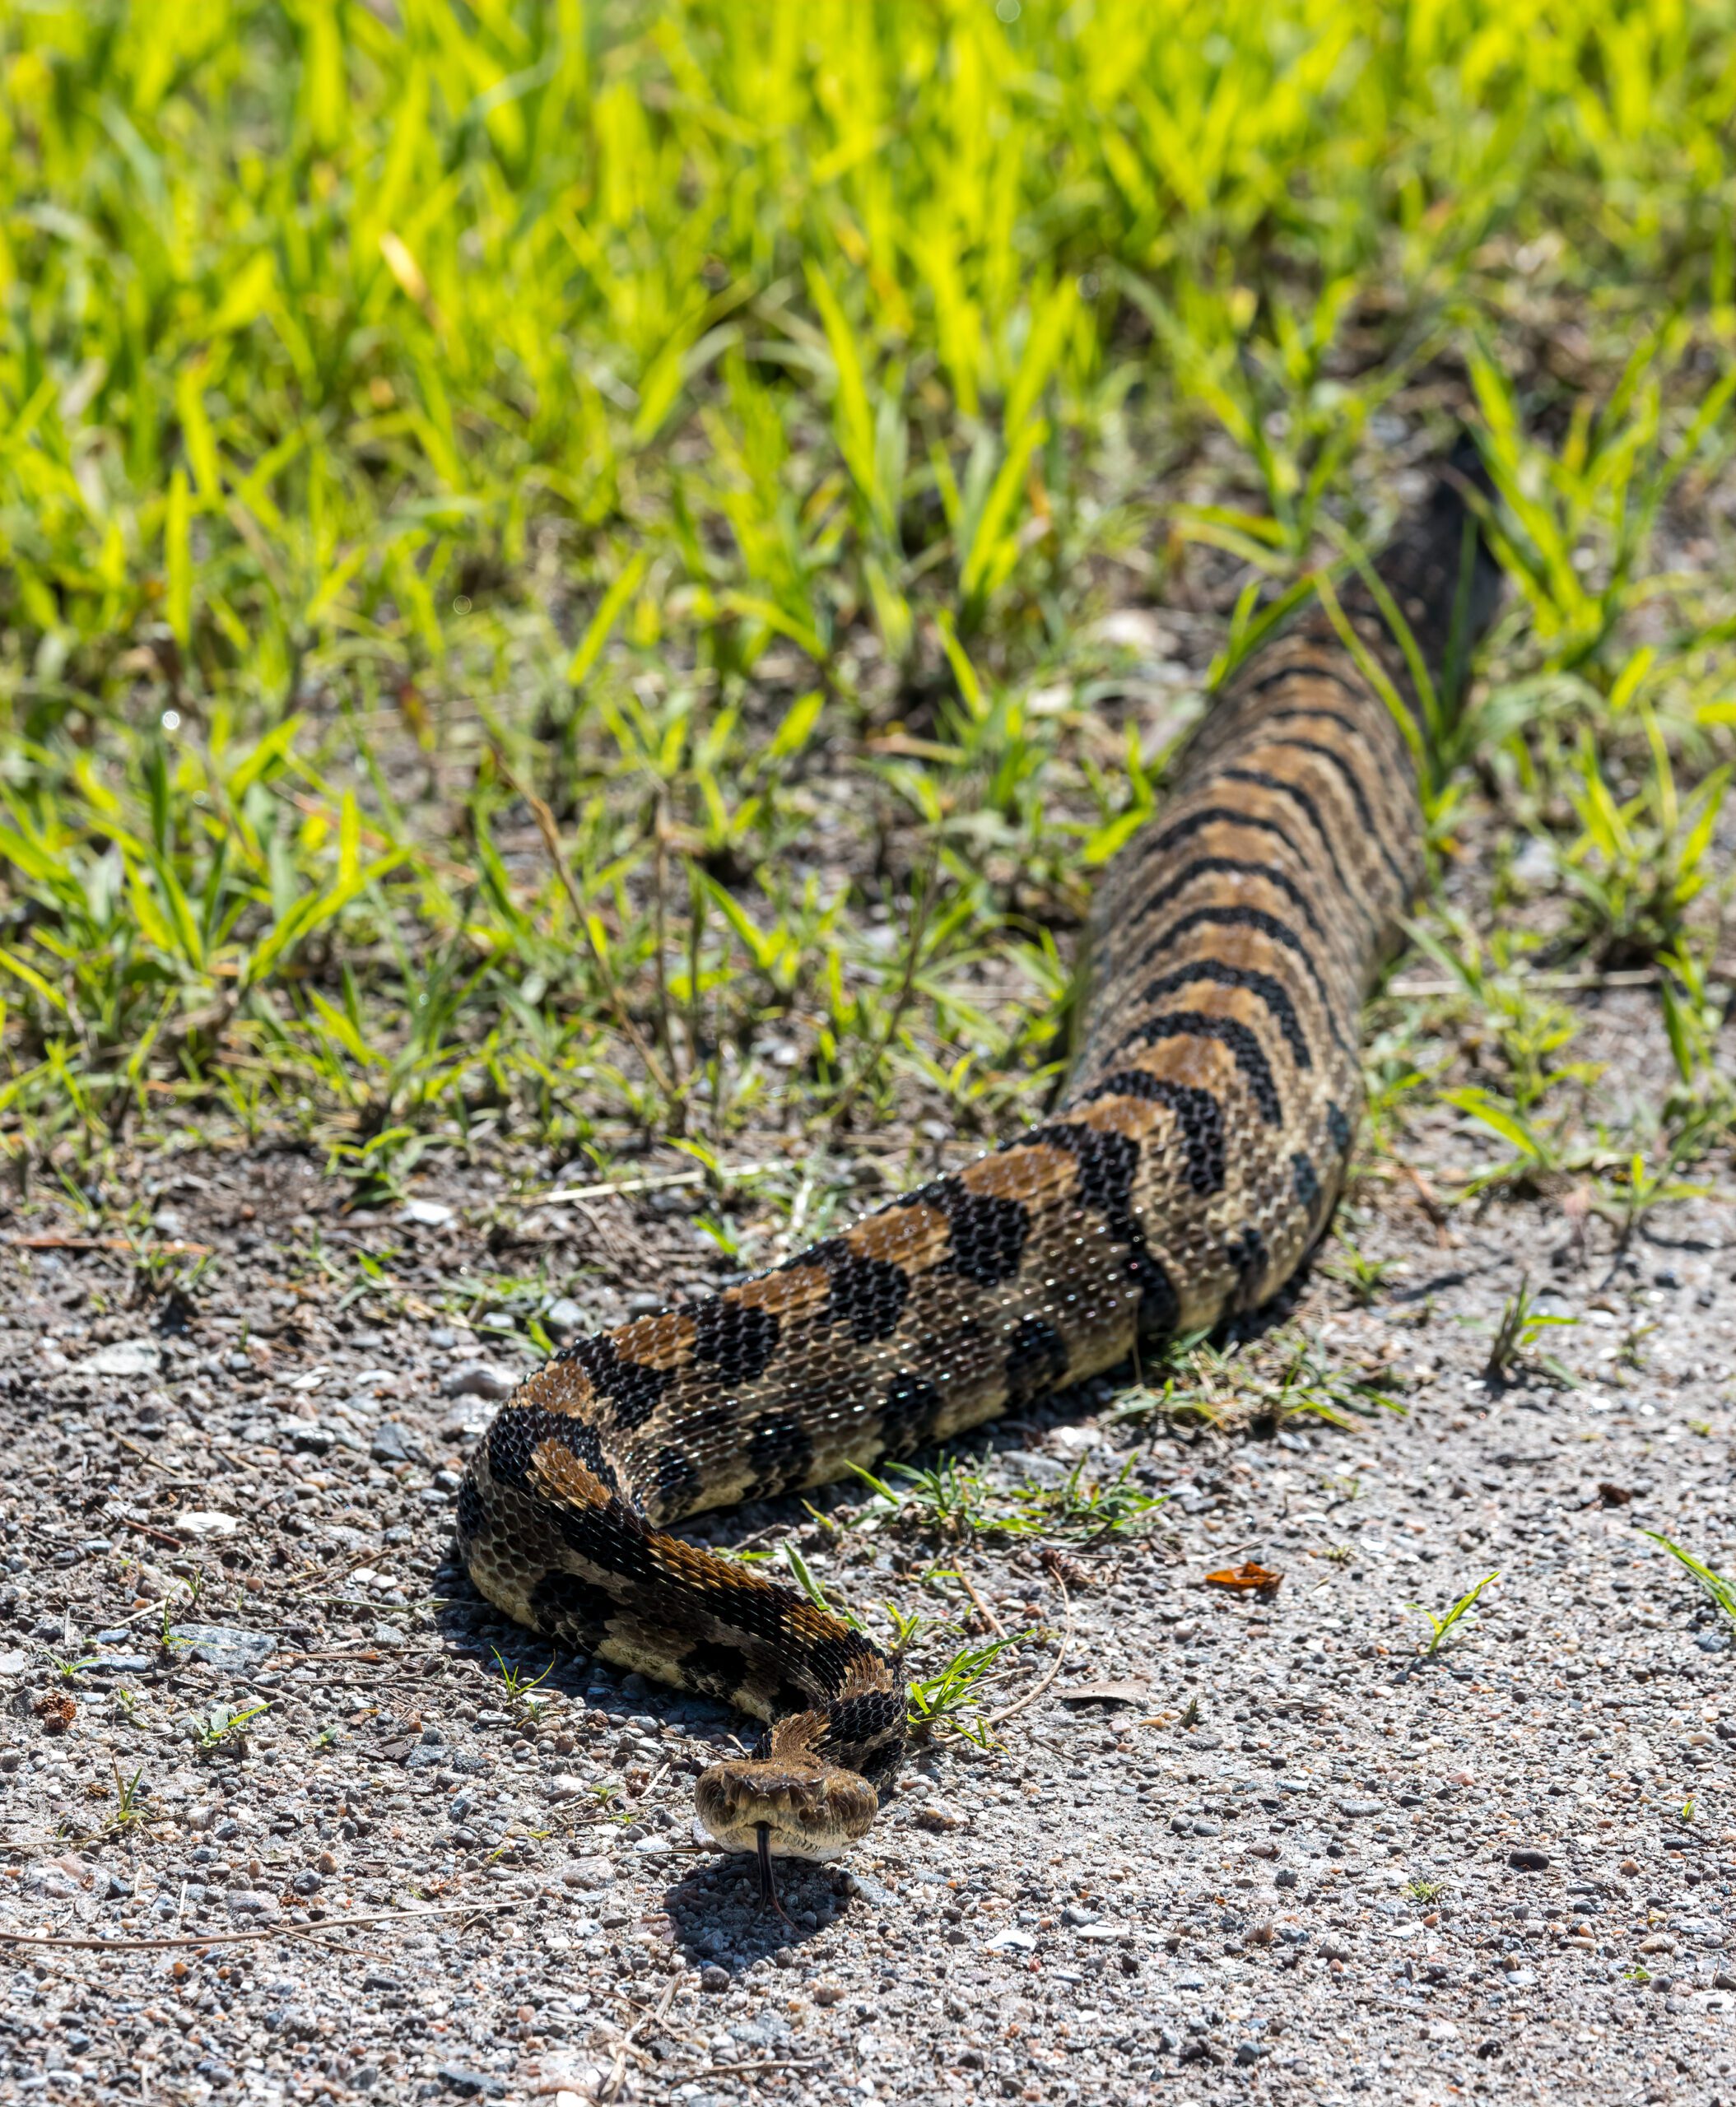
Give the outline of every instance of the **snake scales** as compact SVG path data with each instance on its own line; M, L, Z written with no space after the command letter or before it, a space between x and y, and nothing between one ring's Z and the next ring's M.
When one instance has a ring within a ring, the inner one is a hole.
M1056 1115L966 1168L905 1195L760 1277L567 1347L505 1404L475 1453L458 1500L458 1544L478 1588L516 1621L667 1683L724 1699L770 1724L756 1758L714 1765L697 1781L699 1815L725 1849L755 1853L770 1897L772 1856L833 1857L866 1830L903 1751L905 1705L894 1661L803 1597L665 1533L684 1515L839 1479L849 1464L905 1454L1124 1360L1133 1345L1254 1306L1287 1281L1334 1207L1361 1104L1358 1014L1422 872L1422 824L1411 745L1366 666L1417 711L1408 667L1370 588L1357 587L1341 604L1362 646L1354 653L1319 608L1257 651L1226 686L1183 756L1168 804L1113 860L1096 903L1094 988L1079 1056ZM1377 572L1435 669L1493 607L1494 570L1468 523L1461 475L1449 472L1388 547Z

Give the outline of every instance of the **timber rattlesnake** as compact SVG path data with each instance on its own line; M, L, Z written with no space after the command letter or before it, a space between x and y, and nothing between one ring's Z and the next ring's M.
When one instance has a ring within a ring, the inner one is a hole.
M1380 608L1387 593L1406 617L1420 662L1438 670L1493 609L1496 574L1468 518L1456 467L1404 525L1378 565L1382 592L1357 585L1341 603L1357 649L1319 607L1254 653L1227 682L1183 757L1167 806L1113 860L1097 900L1094 983L1082 1049L1057 1114L993 1153L893 1202L761 1276L567 1347L505 1404L473 1456L458 1501L458 1545L477 1586L515 1620L669 1684L727 1700L771 1725L756 1759L716 1765L697 1781L698 1812L724 1848L756 1854L768 1895L773 1855L834 1857L865 1830L903 1751L906 1705L894 1661L800 1595L663 1533L684 1515L818 1484L978 1425L1008 1407L1122 1361L1136 1340L1210 1323L1273 1295L1306 1254L1335 1204L1361 1103L1358 1014L1423 868L1413 744L1380 687L1422 722L1410 667Z

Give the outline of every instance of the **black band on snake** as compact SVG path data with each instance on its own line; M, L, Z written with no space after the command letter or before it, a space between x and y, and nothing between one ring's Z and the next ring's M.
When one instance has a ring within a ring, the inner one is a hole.
M1360 1109L1359 1014L1422 872L1422 821L1412 746L1380 686L1422 720L1408 670L1372 589L1355 586L1340 602L1357 651L1319 606L1254 653L1224 686L1181 760L1166 807L1114 859L1096 902L1093 991L1077 1066L1055 1116L961 1170L918 1188L760 1277L567 1347L505 1403L473 1456L458 1504L458 1546L477 1588L514 1618L560 1641L673 1686L727 1700L770 1724L758 1756L707 1770L696 1785L698 1814L725 1849L756 1854L770 1895L772 1857L834 1858L866 1830L904 1750L906 1702L895 1661L803 1597L665 1533L692 1513L817 1485L949 1436L1124 1360L1135 1346L1253 1307L1285 1284L1323 1230L1338 1198ZM1463 472L1449 470L1383 554L1376 570L1426 665L1438 672L1490 618L1497 575L1467 518Z

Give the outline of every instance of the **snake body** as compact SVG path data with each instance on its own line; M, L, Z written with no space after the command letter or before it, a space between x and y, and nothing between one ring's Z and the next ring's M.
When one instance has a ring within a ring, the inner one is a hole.
M514 1393L477 1448L458 1500L459 1548L477 1588L518 1621L628 1669L729 1702L770 1725L757 1756L705 1772L696 1790L700 1816L724 1847L770 1855L833 1856L866 1828L904 1749L905 1702L894 1660L810 1600L668 1533L685 1515L817 1485L947 1437L1123 1360L1134 1347L1252 1308L1284 1284L1324 1228L1340 1189L1361 1102L1358 1014L1422 873L1422 830L1413 747L1399 711L1422 723L1412 664L1438 667L1493 606L1494 571L1467 520L1461 476L1448 474L1385 550L1372 587L1347 591L1332 620L1320 607L1258 649L1224 686L1181 760L1168 803L1113 859L1098 895L1083 1044L1055 1115L958 1171L914 1189L762 1275L569 1346ZM1408 654L1393 642L1394 602L1410 628Z

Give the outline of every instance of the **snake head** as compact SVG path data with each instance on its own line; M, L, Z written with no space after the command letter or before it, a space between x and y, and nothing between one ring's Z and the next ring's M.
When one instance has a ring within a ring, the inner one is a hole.
M838 1857L867 1831L878 1806L876 1788L864 1776L812 1756L786 1756L774 1754L767 1757L724 1761L700 1774L695 1788L696 1812L710 1835L727 1851L823 1861Z

